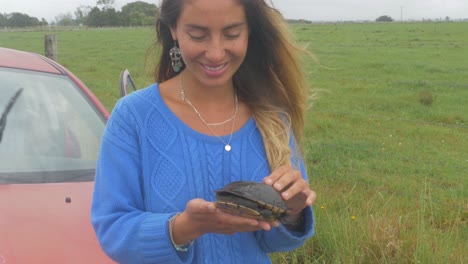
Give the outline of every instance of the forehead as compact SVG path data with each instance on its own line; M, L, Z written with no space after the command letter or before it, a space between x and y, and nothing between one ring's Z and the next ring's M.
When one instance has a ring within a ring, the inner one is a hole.
M246 22L244 7L239 0L185 0L178 21L178 25L182 24L192 24L211 28L222 27L230 24L237 23Z

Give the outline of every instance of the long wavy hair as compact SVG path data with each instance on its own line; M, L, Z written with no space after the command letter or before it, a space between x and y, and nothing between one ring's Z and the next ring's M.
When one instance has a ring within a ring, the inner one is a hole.
M283 165L298 165L290 163L302 152L301 146L304 126L304 117L307 106L307 89L305 80L299 60L299 54L302 50L293 43L292 35L283 17L278 10L264 0L238 0L244 7L250 34L249 36L247 54L242 64L233 77L233 83L240 100L248 105L263 139L267 157L271 171ZM160 7L160 14L156 23L157 42L162 47L159 60L155 70L155 82L162 82L178 75L172 70L169 50L175 45L169 28L176 27L178 18L182 10L184 0L162 0ZM292 132L298 152L292 153L290 146Z

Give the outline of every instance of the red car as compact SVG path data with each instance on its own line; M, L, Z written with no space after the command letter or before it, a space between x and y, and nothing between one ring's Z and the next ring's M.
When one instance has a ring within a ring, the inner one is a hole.
M90 220L90 210L96 161L103 131L109 114L100 102L78 78L62 66L55 62L37 54L4 48L0 48L0 264L19 263L113 263L102 250L95 236Z

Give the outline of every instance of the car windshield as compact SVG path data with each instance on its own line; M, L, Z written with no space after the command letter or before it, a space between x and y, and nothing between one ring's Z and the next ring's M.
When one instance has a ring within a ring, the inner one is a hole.
M105 119L94 107L91 102L67 76L30 71L4 68L0 68L0 184L23 183L43 183L81 181L90 181L94 179L95 165L101 137L105 124Z

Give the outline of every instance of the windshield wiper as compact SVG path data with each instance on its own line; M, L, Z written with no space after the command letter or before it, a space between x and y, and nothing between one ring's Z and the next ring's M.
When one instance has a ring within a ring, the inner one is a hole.
M20 88L9 101L5 109L2 114L1 118L0 119L0 143L1 143L3 135L4 130L5 130L7 119L7 117L16 101L20 95L23 90L23 88Z

